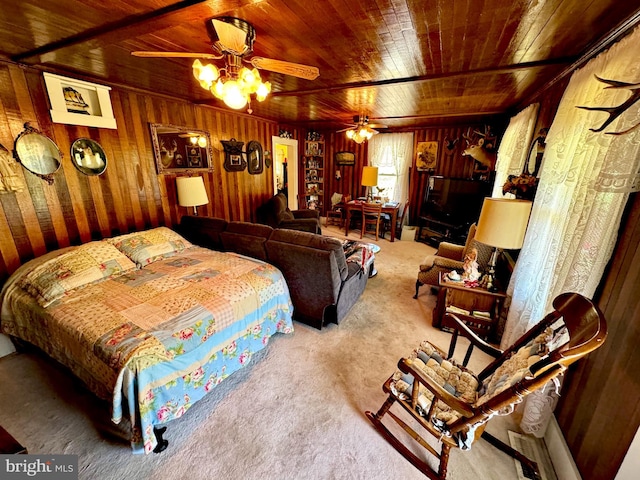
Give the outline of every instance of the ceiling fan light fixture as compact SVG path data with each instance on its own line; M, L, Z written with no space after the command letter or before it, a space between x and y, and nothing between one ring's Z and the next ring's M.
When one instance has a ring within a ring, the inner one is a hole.
M211 64L203 65L197 58L192 65L193 70L193 74L200 84L202 88L209 90L213 84L220 76L220 72L218 68Z
M202 87L210 91L215 97L220 99L229 107L235 109L243 109L251 100L251 95L255 94L258 101L264 101L271 90L271 86L270 82L262 82L259 71L255 68L251 69L244 67L237 69L235 65L227 65L224 76L220 76L220 70L211 64L203 65L198 59L193 62L193 70L194 76L199 82Z

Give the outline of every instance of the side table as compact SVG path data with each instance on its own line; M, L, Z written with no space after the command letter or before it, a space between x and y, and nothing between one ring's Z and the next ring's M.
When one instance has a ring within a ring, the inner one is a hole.
M492 342L496 341L495 330L506 295L504 292L492 292L480 287L467 287L461 282L444 281L441 274L439 281L440 290L438 294L437 303L433 313L432 325L437 328L444 329L453 329L453 324L448 318L448 313L453 313L469 327L472 331L485 340Z

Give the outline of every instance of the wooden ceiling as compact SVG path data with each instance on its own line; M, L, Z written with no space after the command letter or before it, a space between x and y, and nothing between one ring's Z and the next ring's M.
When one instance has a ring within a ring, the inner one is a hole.
M494 115L515 112L539 89L625 33L638 22L640 11L636 1L604 0L274 0L45 0L3 0L0 22L0 54L5 59L97 83L123 85L226 108L224 104L198 85L191 72L192 59L133 58L130 51L146 50L213 53L204 23L209 17L234 16L250 22L256 30L255 55L319 67L320 77L311 81L265 71L260 74L273 85L272 94L262 103L252 102L253 115L319 130L343 128L351 123L353 115L367 114L371 121L399 129L480 120Z

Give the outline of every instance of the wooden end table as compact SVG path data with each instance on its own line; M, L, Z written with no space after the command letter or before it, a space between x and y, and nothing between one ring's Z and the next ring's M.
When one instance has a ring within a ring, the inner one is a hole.
M468 326L476 334L487 341L494 342L498 340L495 336L496 332L496 327L506 295L504 292L491 292L481 287L466 287L463 282L456 282L446 281L441 274L439 278L440 289L438 294L437 303L433 313L432 325L437 328L448 330L452 329L454 324L448 318L448 313L453 313Z

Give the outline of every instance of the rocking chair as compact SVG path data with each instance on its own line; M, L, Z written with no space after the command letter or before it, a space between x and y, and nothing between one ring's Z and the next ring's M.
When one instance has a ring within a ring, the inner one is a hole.
M576 293L564 293L553 299L554 310L504 352L484 342L453 314L448 314L457 325L450 348L450 356L454 349L459 334L469 338L470 344L463 365L458 364L437 347L425 341L408 357L400 359L397 371L383 384L383 389L389 396L377 413L366 412L367 417L388 442L411 463L432 480L446 480L447 465L451 448L469 449L474 440L481 436L493 445L519 460L539 478L536 464L483 430L491 416L511 413L514 405L522 401L526 395L541 388L564 372L571 364L602 345L606 337L606 322L601 312L590 300ZM439 461L438 472L431 468L425 460L414 453L404 444L381 422L387 414L415 440ZM442 444L439 452L397 414L389 410L397 401L426 431ZM476 375L465 367L474 346L497 359Z

